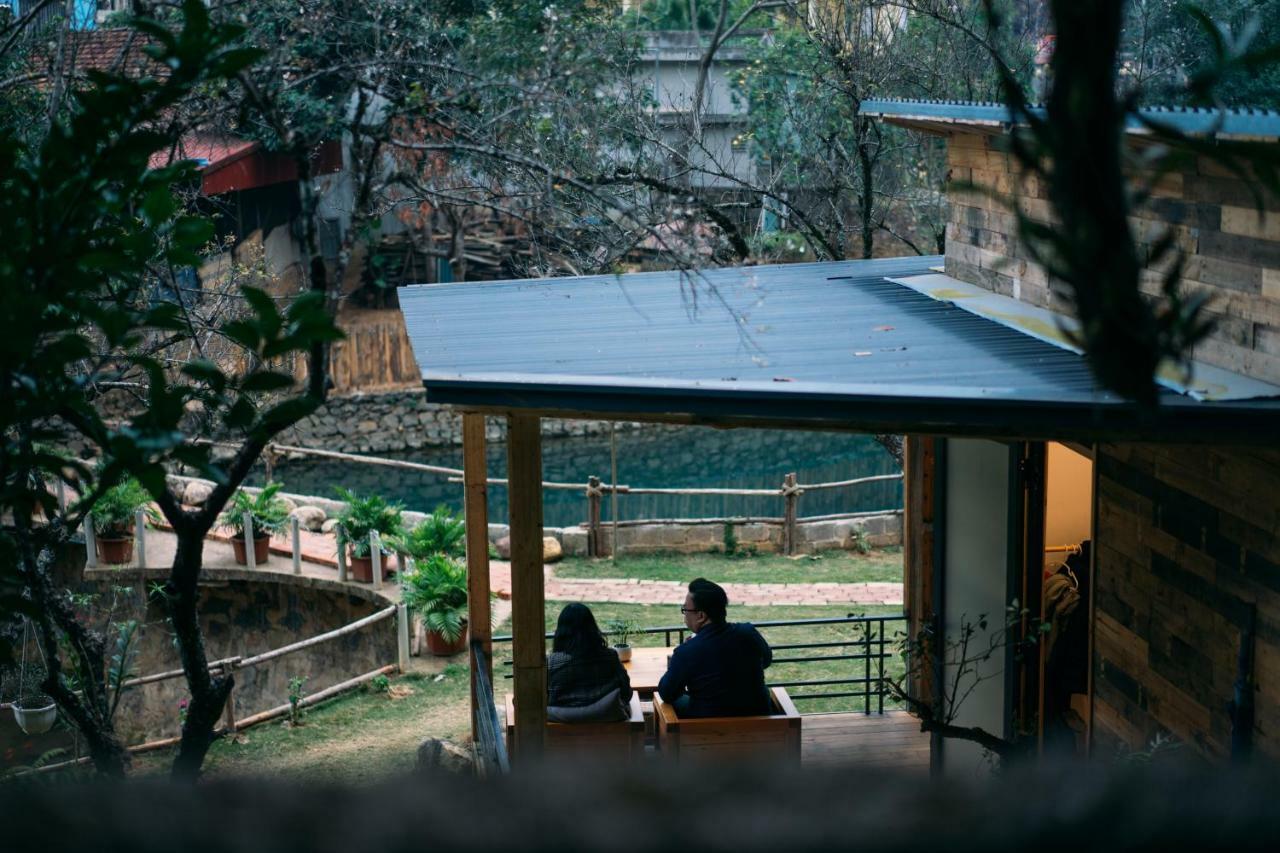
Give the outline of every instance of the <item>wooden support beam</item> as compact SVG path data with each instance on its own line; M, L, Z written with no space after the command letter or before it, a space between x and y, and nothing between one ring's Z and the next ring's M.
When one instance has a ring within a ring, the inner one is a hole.
M492 628L488 543L487 462L485 440L485 419L483 415L463 413L464 474L464 509L466 554L468 578L468 621L471 640L481 641L486 655L488 681L493 685L492 658ZM479 675L473 667L471 674L472 735L474 744L479 742L480 715L489 711L478 708L476 681Z
M543 515L541 484L540 422L538 417L512 414L508 418L508 443L509 515L511 550L513 652L516 744L523 761L536 761L542 757L546 722L546 678L544 581L542 555Z
M933 438L907 434L904 441L904 507L903 530L904 580L904 605L908 616L909 634L914 637L933 620L934 488L935 447ZM928 678L913 681L909 688L922 700L929 701L932 691Z

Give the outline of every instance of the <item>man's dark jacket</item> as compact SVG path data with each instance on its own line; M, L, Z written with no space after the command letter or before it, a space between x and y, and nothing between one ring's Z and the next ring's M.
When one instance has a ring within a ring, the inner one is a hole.
M662 699L672 704L687 692L690 698L688 710L684 717L746 716L771 713L764 683L764 669L771 664L772 653L768 643L750 623L722 623L707 626L674 650L667 672L661 680L658 688Z

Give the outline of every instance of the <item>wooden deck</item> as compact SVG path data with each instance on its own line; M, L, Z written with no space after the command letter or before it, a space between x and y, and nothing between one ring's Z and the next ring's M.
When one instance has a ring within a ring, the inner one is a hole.
M883 714L842 713L804 716L802 726L802 764L807 767L860 768L928 775L930 759L930 737L920 731L919 722L904 711L888 711Z

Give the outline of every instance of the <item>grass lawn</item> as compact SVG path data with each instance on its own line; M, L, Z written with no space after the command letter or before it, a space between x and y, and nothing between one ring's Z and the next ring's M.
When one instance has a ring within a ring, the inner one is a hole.
M620 557L616 560L581 558L567 558L555 565L555 575L565 578L641 578L654 580L687 581L700 576L722 583L729 582L755 583L854 582L903 582L902 552L899 548L873 550L865 555L854 552L832 551L796 557L766 554L730 558L722 554L669 554Z
M766 622L844 616L853 613L860 615L902 615L901 606L829 606L810 606L730 607L729 616L732 621ZM864 665L861 659L819 661L800 663L776 663L766 671L767 682L774 683L864 677ZM633 620L646 627L682 626L678 605L641 605L591 602L590 607L600 623L617 618ZM811 642L834 642L857 639L865 629L855 624L760 628L761 632L772 645ZM797 708L802 713L863 710L862 697L797 700ZM885 660L885 675L891 677L902 674L903 664L892 641L896 632L905 630L905 622L889 622L885 627L889 641L885 650L893 656ZM862 645L856 644L846 647L775 651L775 658L861 654ZM807 693L842 692L861 689L861 685L787 686L792 699ZM659 633L636 636L631 642L638 646L665 646L664 634ZM564 602L546 602L546 629L552 632ZM495 649L495 660L510 657L510 645L504 644ZM496 690L500 694L510 692L512 682L499 680ZM510 634L509 622L500 627L496 633ZM873 697L872 711L877 708ZM673 632L672 643L678 641ZM886 708L894 707L886 700Z
M204 766L206 779L249 775L334 782L352 785L366 784L409 772L413 768L418 744L428 736L460 741L470 733L469 678L466 666L450 665L438 682L435 675L410 674L390 679L393 694L409 689L401 698L371 691L353 691L305 710L304 724L294 729L276 720L244 730L235 740L224 738L214 743ZM134 759L134 775L168 774L175 752L167 750L137 755Z

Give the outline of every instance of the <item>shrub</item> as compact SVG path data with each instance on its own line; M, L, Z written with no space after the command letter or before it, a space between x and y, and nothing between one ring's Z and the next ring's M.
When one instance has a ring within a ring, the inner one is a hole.
M397 540L397 547L415 559L426 559L438 553L453 557L462 557L465 553L465 524L463 519L454 516L447 507L440 505L427 518Z
M103 493L94 505L92 511L95 532L106 537L124 537L132 534L137 510L146 508L147 516L154 522L158 520L158 516L154 510L150 508L151 496L137 480L131 477L123 480Z

